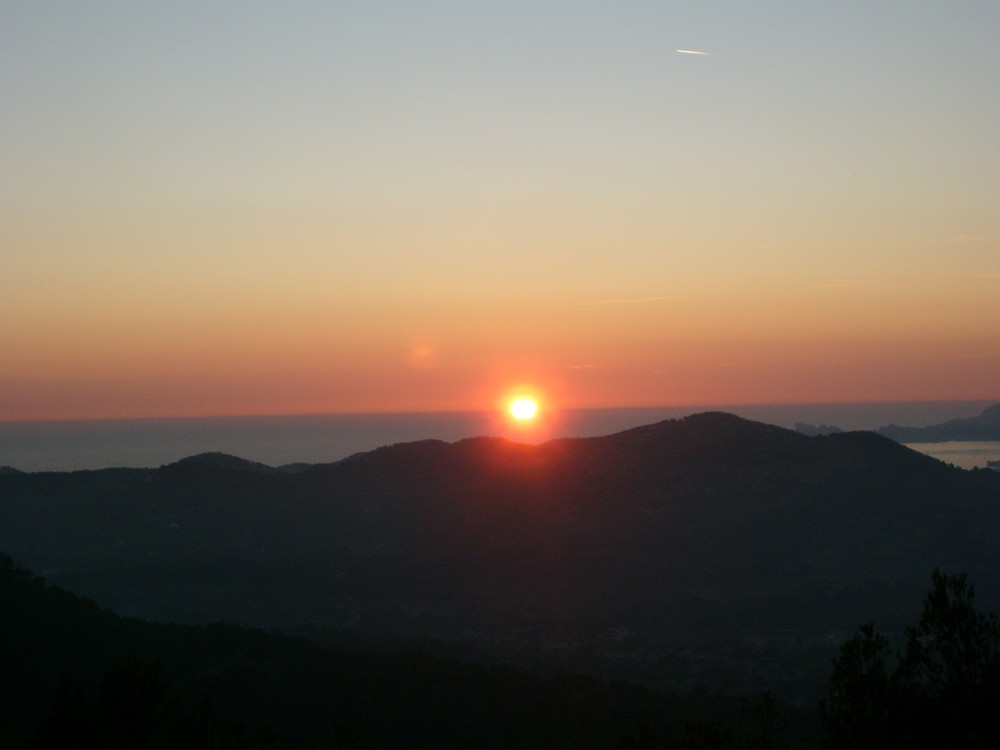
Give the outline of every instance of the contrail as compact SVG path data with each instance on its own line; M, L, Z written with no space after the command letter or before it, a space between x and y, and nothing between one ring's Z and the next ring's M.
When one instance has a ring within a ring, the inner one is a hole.
M679 53L698 55L710 55L711 53L703 51L683 49L676 49L675 51Z

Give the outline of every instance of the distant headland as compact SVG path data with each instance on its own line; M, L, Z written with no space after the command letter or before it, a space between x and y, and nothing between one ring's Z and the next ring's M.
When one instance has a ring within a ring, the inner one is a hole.
M919 443L961 441L1000 441L1000 402L987 408L978 416L952 419L942 423L921 427L908 427L891 424L880 427L875 431L881 435L901 443ZM843 432L840 428L829 425L814 425L796 422L795 429L804 435L823 435Z

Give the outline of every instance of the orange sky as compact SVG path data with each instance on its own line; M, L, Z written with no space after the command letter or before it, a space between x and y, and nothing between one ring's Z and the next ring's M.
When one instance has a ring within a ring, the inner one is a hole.
M973 2L956 9L931 2L748 4L581 5L569 18L560 2L471 4L305 3L288 8L252 0L237 5L139 4L129 7L39 2L0 7L3 179L0 207L0 420L337 412L488 409L514 384L530 384L562 407L997 398L1000 367L1000 151L996 4Z

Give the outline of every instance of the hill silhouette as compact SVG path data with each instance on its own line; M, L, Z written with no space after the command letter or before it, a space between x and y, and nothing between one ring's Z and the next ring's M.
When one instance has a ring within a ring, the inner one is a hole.
M184 465L196 465L238 470L256 473L272 473L277 470L262 463L250 461L239 457L219 452L206 452L181 459L175 464Z
M561 439L533 447L496 438L405 443L298 470L261 472L237 461L184 461L158 468L0 476L0 547L60 584L129 615L197 623L220 618L265 627L307 627L315 637L392 639L488 660L563 667L687 687L702 681L733 687L780 687L793 697L821 686L837 639L872 617L888 630L906 621L933 567L961 570L980 581L998 580L1000 474L959 470L870 432L812 437L720 413L706 413L595 438ZM996 610L996 592L982 590L982 601Z

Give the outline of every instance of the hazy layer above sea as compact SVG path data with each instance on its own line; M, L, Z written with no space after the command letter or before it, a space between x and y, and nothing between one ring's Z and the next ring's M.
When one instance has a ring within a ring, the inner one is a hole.
M467 412L269 416L204 418L59 421L0 423L0 464L26 471L59 471L116 467L156 467L199 452L218 451L275 466L298 462L315 463L336 461L352 454L390 444L425 439L455 440L482 435L498 435L525 442L538 442L557 437L591 437L703 411L727 411L746 418L790 428L797 422L835 425L846 430L871 429L892 423L907 426L925 426L956 418L977 415L993 401L838 404L723 405L565 410L545 414L533 428L516 428L494 412ZM965 468L985 465L986 460L1000 459L1000 443L948 443L911 446Z

